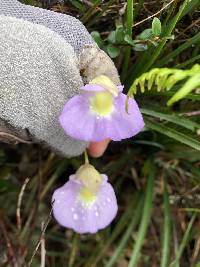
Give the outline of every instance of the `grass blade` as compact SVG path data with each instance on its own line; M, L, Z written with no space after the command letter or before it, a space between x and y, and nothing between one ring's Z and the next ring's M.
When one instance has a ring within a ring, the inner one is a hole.
M105 266L106 267L112 267L115 263L123 251L123 250L127 243L130 236L137 224L139 220L141 215L142 205L142 198L139 202L135 212L135 214L130 223L125 233L122 238L122 239L117 248L108 262Z
M150 129L158 132L176 140L193 148L200 151L200 142L197 140L187 135L173 129L162 124L160 126L160 124L147 119L147 117L145 120L146 126Z
M182 117L172 114L172 115L159 112L154 111L152 110L146 109L142 108L144 109L140 109L142 113L143 114L147 115L164 120L171 122L177 125L179 125L185 128L194 132L195 130L200 129L200 124L197 123L185 118L180 118Z
M168 267L169 256L170 244L171 234L170 236L171 226L171 213L169 203L169 196L165 185L163 200L164 200L164 222L163 237L162 248L161 263L161 267Z
M132 34L133 18L133 0L127 0L127 33L132 39ZM125 52L124 61L122 71L122 75L121 73L122 82L125 79L127 72L130 60L131 51L131 47L127 46Z
M160 63L155 66L159 67L162 67L163 65L167 66L165 65L175 57L177 56L183 51L188 48L191 48L191 46L200 41L200 32L198 33L194 36L191 38L186 41L188 42L186 42L181 45L176 49L172 52L167 55L168 56L161 58L163 59L158 62Z
M185 248L187 244L188 239L191 232L192 227L196 217L196 212L192 217L189 223L184 235L181 243L178 249L175 259L170 265L170 267L175 267L179 266L179 261Z
M143 214L141 222L138 233L136 242L130 259L128 267L133 267L137 266L138 258L139 260L140 253L146 234L150 222L152 206L153 196L154 181L155 175L155 168L152 162L150 162L149 165L149 174L147 183L147 187L145 197L144 205Z

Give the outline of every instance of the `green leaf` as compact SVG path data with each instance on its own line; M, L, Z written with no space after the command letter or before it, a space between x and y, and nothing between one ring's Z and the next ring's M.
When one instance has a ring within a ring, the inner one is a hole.
M120 51L120 48L118 47L116 47L111 44L108 44L106 48L107 52L111 58L115 58L119 55Z
M99 32L98 31L95 31L91 32L91 35L97 44L98 44L99 48L103 48L104 44L104 42L101 37Z
M162 29L160 20L156 17L155 17L152 22L152 33L155 37L160 36Z
M189 93L193 90L197 88L199 85L200 87L200 74L197 74L193 76L187 80L187 81L179 91L175 93L173 97L169 99L169 101L167 103L168 107L169 106L183 98Z
M109 34L107 39L109 43L114 44L116 43L116 32L115 31L111 31Z
M137 39L144 40L146 40L152 38L153 34L152 36L152 29L145 29L141 34L137 36Z

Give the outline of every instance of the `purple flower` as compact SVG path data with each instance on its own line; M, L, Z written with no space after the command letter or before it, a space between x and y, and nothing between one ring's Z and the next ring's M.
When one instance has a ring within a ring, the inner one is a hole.
M101 75L93 80L88 84L81 88L82 89L82 93L71 98L65 105L59 118L60 124L68 135L76 139L91 142L101 141L108 138L115 141L119 141L123 139L129 138L137 134L144 126L144 122L136 101L129 97L128 106L128 114L125 109L126 99L126 95L122 93L123 86L115 86L109 78L103 75Z
M99 230L104 228L109 225L116 215L118 209L116 197L113 189L111 185L107 181L107 176L103 174L99 174L91 164L85 164L78 170L76 174L69 177L69 181L55 191L52 198L53 204L53 213L55 218L59 224L65 227L70 228L79 233L95 233Z

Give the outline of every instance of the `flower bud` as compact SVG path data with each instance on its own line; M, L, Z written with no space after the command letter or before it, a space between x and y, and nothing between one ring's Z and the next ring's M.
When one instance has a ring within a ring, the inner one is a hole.
M119 91L117 87L108 77L104 75L101 75L95 78L91 81L90 80L90 84L94 84L102 86L104 89L108 91L116 97L119 93Z
M76 175L77 179L78 179L82 182L85 187L89 189L92 193L96 194L98 192L100 185L102 181L102 178L100 173L91 165L87 163L83 165L77 170Z

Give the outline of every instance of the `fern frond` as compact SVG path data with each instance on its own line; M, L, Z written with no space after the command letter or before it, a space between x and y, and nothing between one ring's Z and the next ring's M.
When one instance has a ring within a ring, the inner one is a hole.
M183 70L172 68L155 68L146 73L144 73L134 81L128 93L128 96L132 96L137 93L137 89L141 88L140 89L143 94L145 92L145 88L147 88L147 90L151 90L154 84L156 87L158 92L162 91L163 90L170 90L174 85L183 80L187 79L187 80L182 87L173 96L167 103L167 105L171 105L175 102L183 98L189 93L200 85L200 65L196 64L192 68L187 70Z

